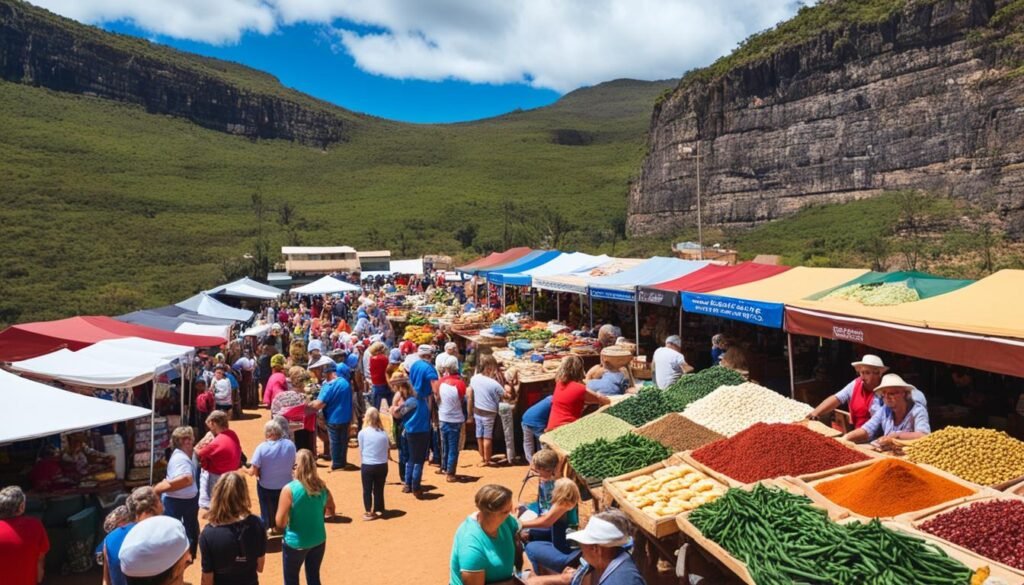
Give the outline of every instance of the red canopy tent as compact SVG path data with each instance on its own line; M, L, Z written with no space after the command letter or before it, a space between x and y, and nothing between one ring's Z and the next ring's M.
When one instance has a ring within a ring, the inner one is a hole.
M495 266L501 264L505 264L520 258L533 251L527 247L519 247L517 248L512 248L503 252L495 252L483 258L474 261L464 266L455 269L459 272L475 274L478 270Z
M669 306L679 306L681 301L679 292L704 293L752 282L776 275L791 269L787 266L770 265L751 262L745 262L732 266L710 265L675 279L648 286L638 288L638 301Z
M225 342L220 337L183 334L119 321L105 316L80 316L54 321L27 323L11 326L0 333L0 361L16 361L36 357L64 348L78 350L102 340L129 337L136 337L184 346L199 347L219 346Z

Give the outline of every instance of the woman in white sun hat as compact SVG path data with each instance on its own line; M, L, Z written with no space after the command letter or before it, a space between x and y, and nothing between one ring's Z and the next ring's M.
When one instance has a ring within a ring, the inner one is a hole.
M887 447L896 439L909 440L919 438L930 433L930 423L927 409L922 405L915 402L912 396L913 387L896 374L886 374L874 391L884 400L884 406L874 412L870 419L860 427L845 435L845 439L858 443L877 441L880 447Z
M814 420L844 405L849 412L854 429L861 428L883 405L882 401L874 392L880 384L884 375L889 369L877 355L865 354L862 359L851 364L859 376L837 393L825 399L808 415L808 419ZM911 386L914 401L926 408L928 404L923 393Z

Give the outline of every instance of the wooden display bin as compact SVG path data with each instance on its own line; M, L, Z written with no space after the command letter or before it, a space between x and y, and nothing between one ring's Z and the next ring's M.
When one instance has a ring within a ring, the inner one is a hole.
M692 467L699 473L713 482L724 491L727 486L688 463L677 453L665 460L635 471L611 478L606 478L603 483L604 490L635 523L647 533L659 539L663 538L678 532L679 528L674 516L669 516L657 518L647 514L627 499L626 492L619 488L616 484L638 476L652 474L656 471L674 466L685 465Z

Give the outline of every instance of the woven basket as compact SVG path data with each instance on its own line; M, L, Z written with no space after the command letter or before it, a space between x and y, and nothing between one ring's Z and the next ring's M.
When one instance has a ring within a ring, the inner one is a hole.
M612 346L602 349L601 354L601 358L609 365L616 368L624 368L632 362L634 355L621 346Z

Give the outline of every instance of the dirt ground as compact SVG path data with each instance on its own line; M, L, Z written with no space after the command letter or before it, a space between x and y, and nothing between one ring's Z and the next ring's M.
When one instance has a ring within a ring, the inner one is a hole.
M390 512L385 520L363 521L362 492L359 470L329 472L327 462L319 461L321 473L336 501L338 517L327 524L327 549L320 576L325 584L357 583L374 584L410 583L447 584L452 540L458 526L466 516L475 510L473 501L476 490L487 482L508 486L517 495L528 469L525 465L490 468L478 466L480 456L467 448L459 454L458 472L467 479L461 483L446 483L443 475L436 475L437 467L429 466L424 473L425 500L418 500L411 495L402 493L396 462L390 462L384 503ZM256 445L263 440L263 425L269 417L269 410L246 411L243 420L233 421L230 426L238 433L245 453L251 454ZM270 541L261 583L271 584L282 583L281 540L276 538ZM48 576L44 583L58 585L94 585L102 582L101 572L96 569L86 574L71 576ZM196 561L186 573L186 582L193 585L200 584L200 565ZM249 479L252 512L258 516L259 510L254 477ZM532 481L523 492L524 500L535 499L536 484ZM350 463L359 463L358 447L350 447L348 458ZM397 460L397 452L392 449L392 456Z

